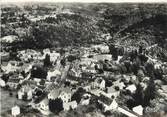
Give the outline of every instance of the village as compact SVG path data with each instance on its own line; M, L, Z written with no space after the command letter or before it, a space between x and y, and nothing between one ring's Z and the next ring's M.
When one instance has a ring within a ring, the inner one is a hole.
M156 112L156 117L167 117L167 38L165 25L167 27L166 18L167 18L166 5L160 4L125 4L102 4L60 3L56 4L50 3L27 3L25 4L6 4L2 5L1 13L0 62L1 60L0 73L0 103L0 115L3 117L90 117L154 117Z
M150 54L149 55L150 49L157 45L144 49L141 47L137 48L129 47L131 48L120 47L115 45L109 46L105 44L101 44L97 45L92 45L89 47L74 47L47 49L39 50L41 51L30 49L17 51L14 57L11 58L11 54L5 51L1 52L1 76L0 83L2 90L6 90L9 92L9 96L16 96L18 100L24 100L29 108L38 110L43 115L58 114L62 111L66 111L75 110L79 107L83 106L96 105L95 107L103 113L109 115L115 112L131 117L138 117L151 110L157 108L164 108L166 104L164 103L167 98L167 92L166 94L167 87L166 83L167 75L167 63L159 61L157 56L152 58ZM15 116L22 114L21 109L23 105L17 105L17 102L11 109L11 114ZM5 43L11 43L13 38L9 36L4 38L1 40L6 40ZM149 107L153 100L156 100L157 107ZM143 102L139 99L144 96ZM143 94L144 91L148 91L147 94ZM16 91L16 95L12 94Z

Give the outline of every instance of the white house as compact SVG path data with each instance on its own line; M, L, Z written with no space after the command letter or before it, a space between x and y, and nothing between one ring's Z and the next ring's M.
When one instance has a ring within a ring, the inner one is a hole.
M90 91L91 89L91 85L87 85L82 88L86 90L86 91Z
M80 103L82 105L88 105L90 103L91 95L87 93L83 95L81 100Z
M107 91L106 95L111 98L112 97L116 98L117 97L120 95L120 91L116 91L114 87L110 86L112 87L107 87Z
M131 86L130 84L127 88L126 86L126 90L128 90L132 93L135 93L136 89L136 87L133 83Z
M10 36L5 36L1 38L1 42L4 43L2 42L7 43L11 43L18 40L18 36L12 35L8 35Z
M90 99L82 99L80 103L82 104L80 105L88 105L90 103Z
M92 87L94 88L98 88L102 90L106 89L105 88L105 80L101 78L96 78L94 82L92 82Z
M116 80L118 81L113 82L113 86L118 87L119 87L120 90L122 90L125 86L126 85L122 82L119 81L121 80Z
M77 108L77 102L75 101L70 101L72 102L63 103L63 106L64 110L68 111L68 110Z
M16 105L17 106L12 107L11 112L12 116L16 117L17 116L20 114L20 107Z
M17 94L18 94L18 99L22 100L24 95L24 91L23 93L20 89Z
M61 88L59 89L55 89L51 91L48 95L48 99L54 99L58 98L62 99L63 103L66 103L71 101L72 92L70 88Z
M5 87L6 85L5 81L1 79L0 80L0 85L1 87Z
M59 70L56 70L52 71L48 71L47 76L47 80L49 80L50 81L52 77L56 77L57 75L61 75L61 72Z
M71 101L72 91L68 88L64 88L61 92L59 96L57 97L60 98L61 98L64 104L65 103L70 102Z
M92 48L97 51L100 51L102 53L109 53L110 52L109 47L109 46L102 44L98 44L100 45L93 45Z
M7 66L1 66L2 70L6 72L7 73L16 71L18 68L16 64L17 63L14 63L8 62Z
M56 99L59 95L60 94L60 90L59 89L55 89L51 91L48 95L48 99L52 99L52 100Z
M134 107L132 110L136 113L140 115L143 115L143 108L140 104L139 106Z
M47 98L43 99L38 105L38 109L41 110L39 111L45 115L48 115L50 113L49 108L49 100Z
M50 60L51 62L55 62L60 56L60 53L52 52L54 53L50 53Z

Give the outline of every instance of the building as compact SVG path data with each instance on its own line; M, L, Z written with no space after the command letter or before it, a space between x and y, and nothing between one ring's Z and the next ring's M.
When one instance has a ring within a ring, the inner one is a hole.
M17 66L17 62L15 61L11 61L9 62L8 63L6 66L1 66L1 68L4 72L5 70L5 73L14 72L20 68Z
M30 86L26 85L22 87L18 92L18 99L23 99L23 95L24 97L26 94L27 98L26 100L31 100L33 95L32 94L33 90Z
M114 100L116 99L112 99L107 97L103 95L100 95L98 99L99 99L98 102L102 104L104 108L104 112L117 109L118 105L116 101Z
M110 52L109 47L109 46L102 44L98 44L100 45L96 45L92 46L92 50L93 49L96 51L103 53L109 53Z
M10 56L9 53L5 52L0 52L0 55L1 61L8 61Z
M64 110L68 111L68 110L77 108L77 102L75 101L70 101L72 102L63 103L63 106Z
M61 72L59 70L56 70L52 71L48 71L47 76L47 80L51 81L52 79L52 77L57 77L59 74L61 77Z
M60 92L60 90L58 89L54 89L51 91L50 92L48 95L48 99L50 99L54 100L59 96Z
M82 88L85 89L87 92L91 90L91 85L87 85Z
M105 80L101 78L96 78L94 82L92 82L92 88L100 88L98 89L104 90L105 88Z
M136 87L133 83L131 86L130 84L127 88L126 86L126 90L130 91L131 93L135 93L136 89Z
M0 87L5 87L6 85L5 81L1 79L0 80Z
M20 114L20 107L16 105L17 106L12 107L11 112L12 116L16 117L17 116Z
M5 36L1 38L1 42L4 43L11 43L18 40L18 36L12 35L8 35L10 36Z
M16 78L11 78L13 79L9 79L7 83L8 86L12 89L16 89L19 83L20 83L20 79Z
M71 100L72 92L70 88L63 88L59 96L57 97L60 98L61 98L64 104L65 103L72 101Z
M62 99L63 103L66 103L71 101L72 92L70 88L58 88L60 89L55 89L51 91L48 95L48 99L53 99L53 100L57 98L58 98Z
M112 85L111 87L107 87L107 93L106 93L108 97L111 97L109 98L114 97L115 98L119 96L120 95L120 91L116 91L114 87L113 89Z
M140 104L139 106L134 107L132 110L136 113L142 116L143 114L143 108Z
M39 105L39 109L42 111L49 111L49 100L46 98L45 98L37 105Z

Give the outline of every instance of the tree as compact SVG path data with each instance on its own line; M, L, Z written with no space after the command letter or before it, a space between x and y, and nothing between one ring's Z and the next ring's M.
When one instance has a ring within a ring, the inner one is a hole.
M77 57L73 55L69 55L67 58L69 62L72 62L77 59Z
M134 93L133 97L135 101L136 105L143 105L143 100L144 96L143 89L140 84L137 84L135 94Z
M155 84L152 76L149 81L148 85L144 93L144 101L143 106L148 106L150 104L150 100L154 99L156 95L156 91Z
M77 100L75 101L79 104L81 100L82 96L86 91L82 88L81 87L79 88L78 89L73 95L71 99L72 100Z
M112 56L113 60L117 60L118 58L118 49L116 48L114 48L112 54Z
M49 110L54 113L57 114L64 109L63 107L63 103L62 99L58 98L54 99L56 100L49 100Z
M154 66L153 63L149 63L147 62L145 66L146 71L148 76L150 76L150 78L153 73L155 69L154 70Z
M63 67L65 67L66 63L66 59L64 57L60 62Z
M46 79L47 73L47 71L43 68L39 66L33 66L31 70L31 77L34 78L42 78Z
M51 55L46 54L44 61L44 66L47 67L51 65L50 56Z
M139 54L141 54L143 50L142 46L139 46Z

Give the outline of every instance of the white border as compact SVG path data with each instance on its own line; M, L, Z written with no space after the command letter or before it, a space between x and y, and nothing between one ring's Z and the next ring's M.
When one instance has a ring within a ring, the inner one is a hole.
M64 3L62 2L67 3L75 2L82 3L167 3L167 0L0 0L0 1L2 4L9 3L19 3L34 2L46 2L44 3L48 2L61 3L61 2Z

